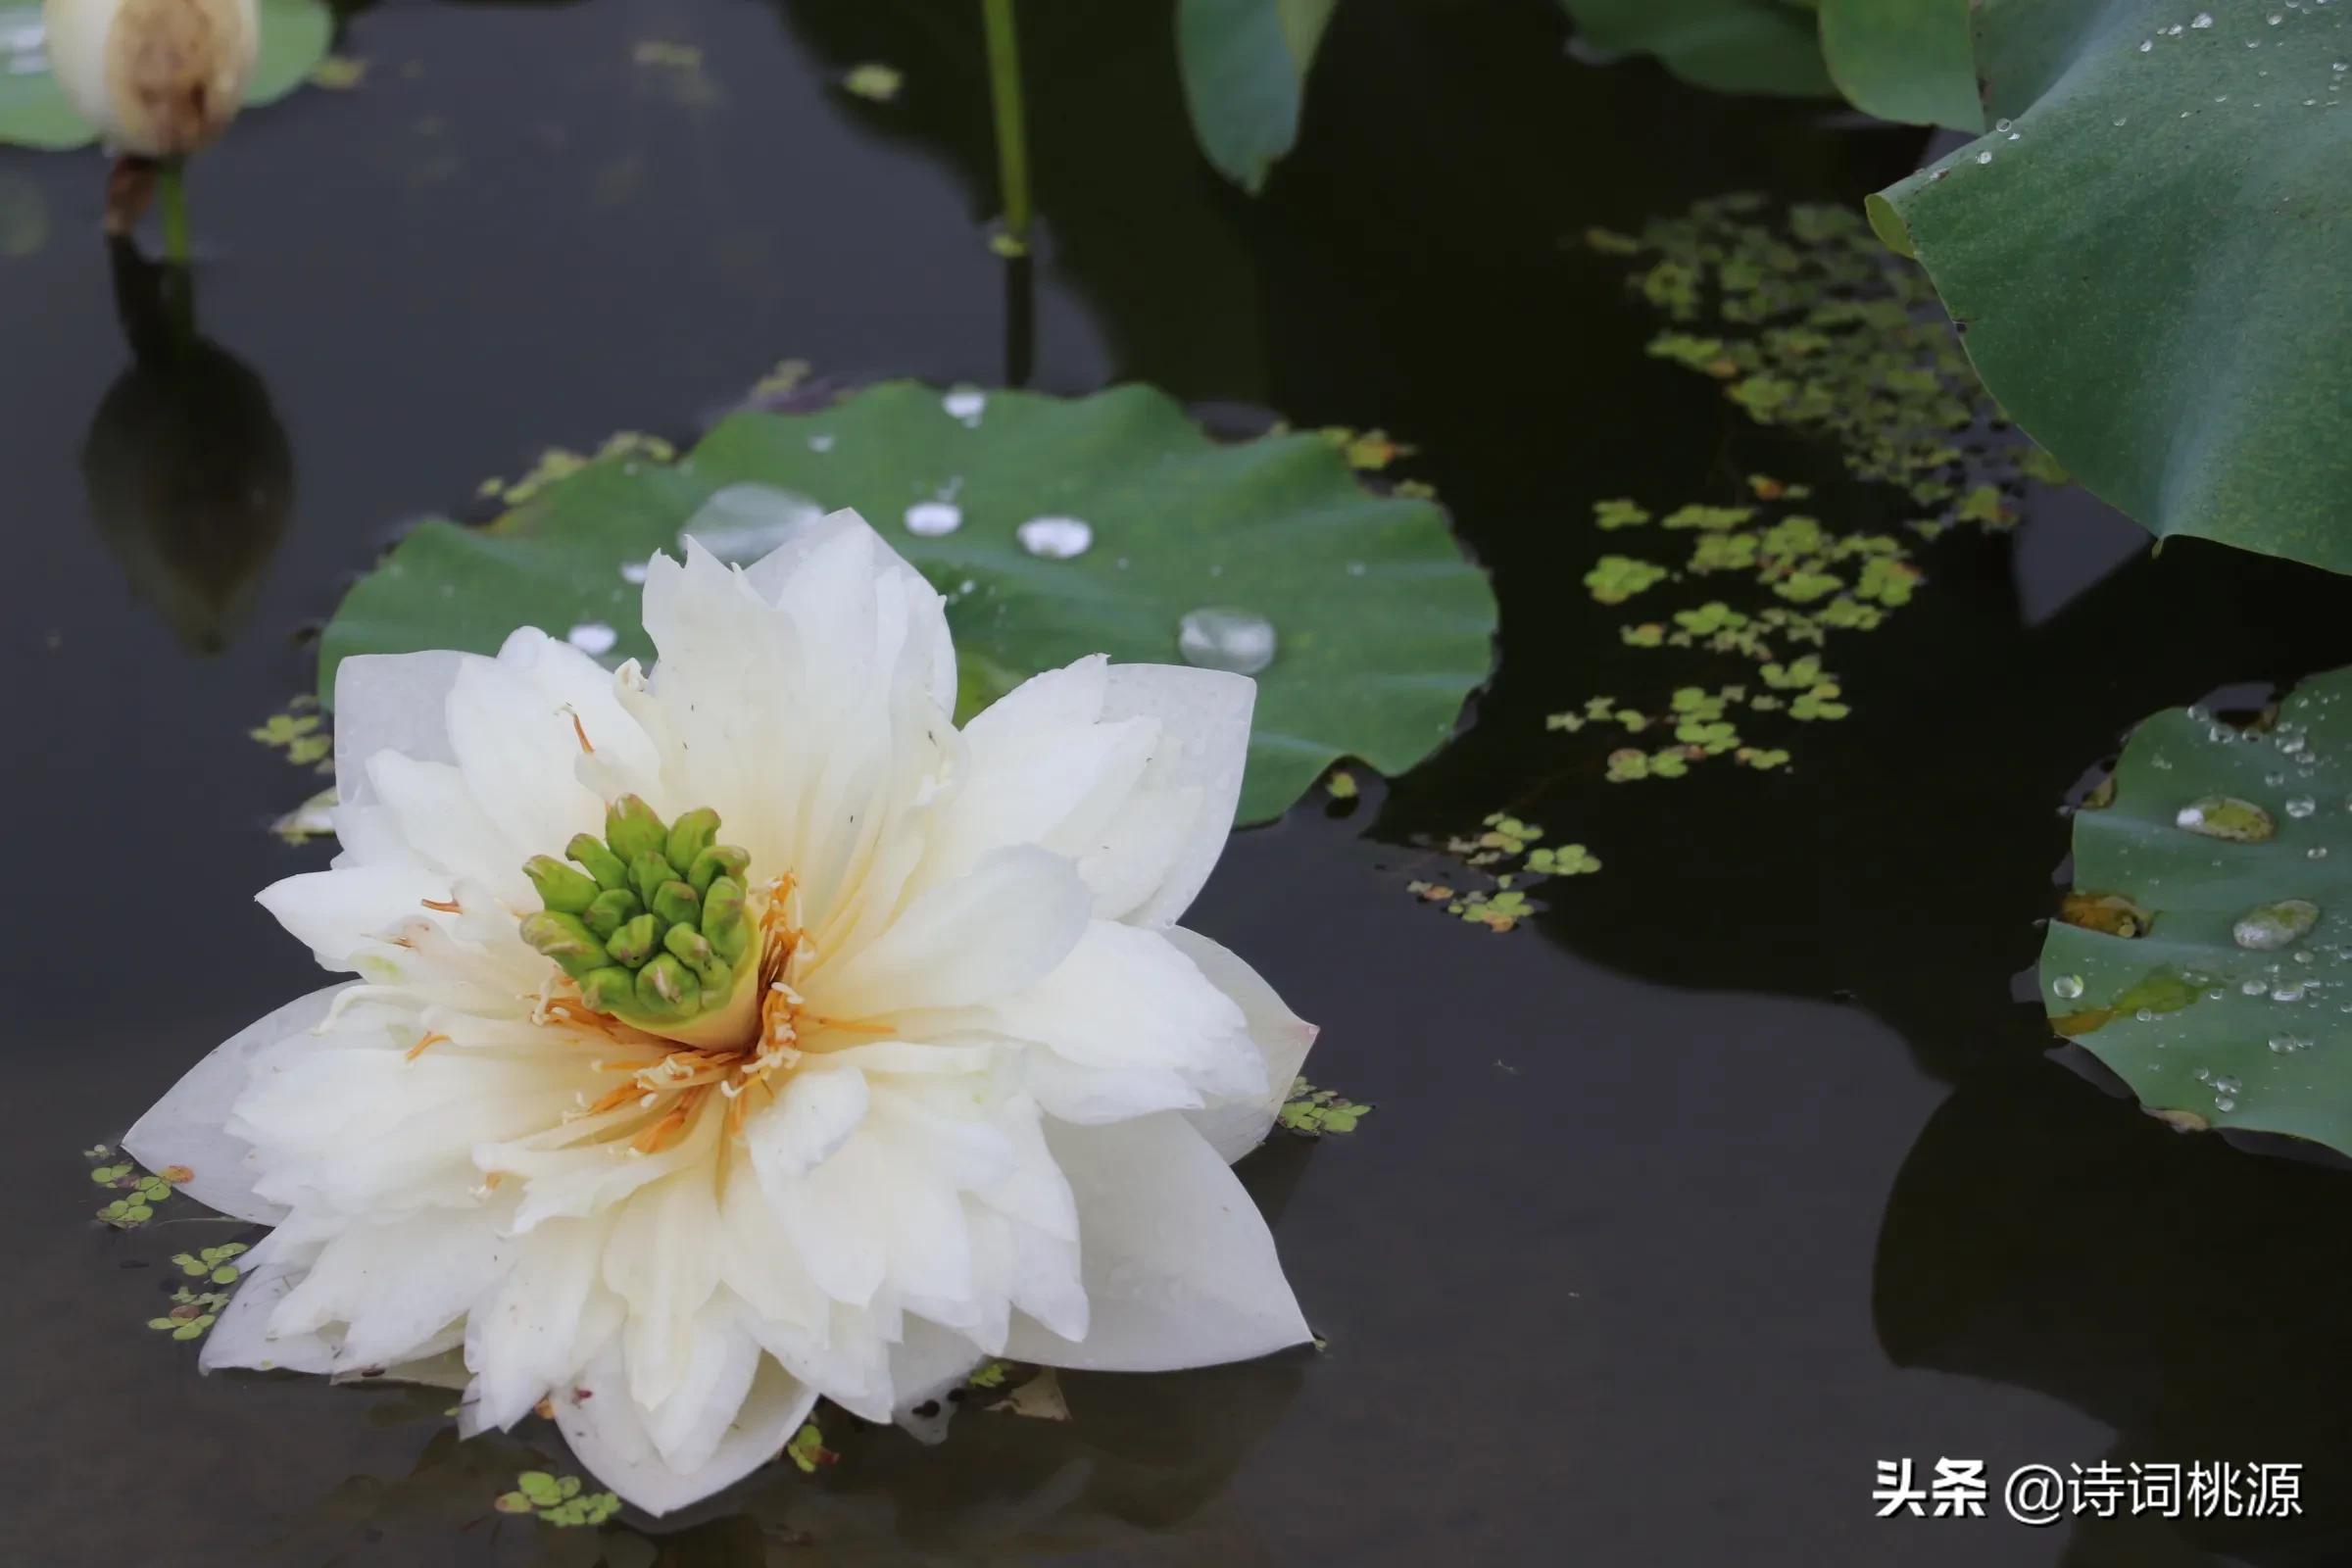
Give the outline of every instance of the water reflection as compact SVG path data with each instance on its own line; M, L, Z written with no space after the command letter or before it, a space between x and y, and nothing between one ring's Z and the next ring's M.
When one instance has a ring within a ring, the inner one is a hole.
M80 461L91 520L137 594L161 613L183 646L199 655L226 648L249 611L289 519L294 492L290 445L260 375L197 330L192 279L184 269L148 261L125 236L107 244L117 314L133 361L109 388L93 416Z

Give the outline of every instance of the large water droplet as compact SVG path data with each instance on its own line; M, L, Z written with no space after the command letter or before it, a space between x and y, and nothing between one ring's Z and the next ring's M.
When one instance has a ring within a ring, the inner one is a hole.
M909 532L921 537L938 537L955 532L962 523L962 514L959 507L951 501L929 500L908 507L903 517Z
M712 494L679 531L680 546L690 538L724 563L749 565L766 556L797 528L822 517L824 509L808 497L763 484L747 482L727 486Z
M2175 819L2180 828L2203 836L2234 842L2264 842L2275 836L2277 826L2270 814L2259 806L2235 797L2213 795L2200 798L2180 808Z
M1196 609L1181 616L1178 629L1178 648L1185 661L1197 666L1249 675L1264 669L1273 660L1277 650L1277 632L1268 618L1249 610L1228 606L1212 606Z
M971 429L979 425L986 407L986 394L977 387L959 386L947 393L943 399L944 411Z
M617 641L617 632L609 623L591 621L573 625L566 633L566 642L593 658L602 656L611 651Z
M2317 802L2311 797L2297 797L2287 800L2284 804L2285 812L2290 817L2299 819L2311 817L2317 811Z
M2209 28L2214 25L2214 19L2210 13L2199 13L2190 24L2191 28L2202 29Z
M2272 1036L2268 1042L2270 1051L2277 1054L2288 1054L2310 1049L2313 1044L2311 1040L2290 1035Z
M2082 996L2085 984L2081 976L2069 974L2059 976L2052 980L2050 988L2053 994L2062 1000L2076 1000Z
M1094 536L1091 524L1074 517L1050 515L1034 517L1020 524L1016 531L1016 537L1021 547L1032 556L1050 560L1068 560L1084 554L1092 545Z
M2232 938L2240 948L2252 951L2274 951L2285 948L2309 933L2316 923L2321 912L2317 905L2305 900L2289 899L2256 906L2239 917L2232 925Z

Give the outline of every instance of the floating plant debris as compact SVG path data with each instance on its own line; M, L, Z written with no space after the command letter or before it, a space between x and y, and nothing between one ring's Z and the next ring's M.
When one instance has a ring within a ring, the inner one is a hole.
M1543 846L1544 828L1499 811L1486 816L1480 832L1446 839L1442 852L1457 860L1460 870L1453 882L1478 881L1486 885L1461 890L1449 883L1417 878L1407 883L1407 891L1424 902L1443 906L1448 914L1498 933L1508 932L1543 906L1528 898L1527 888L1545 879L1597 873L1603 863L1581 843Z
M1332 1090L1319 1090L1302 1077L1296 1079L1278 1117L1278 1125L1300 1136L1318 1137L1328 1134L1344 1134L1355 1130L1361 1117L1370 1113L1375 1106L1351 1102Z

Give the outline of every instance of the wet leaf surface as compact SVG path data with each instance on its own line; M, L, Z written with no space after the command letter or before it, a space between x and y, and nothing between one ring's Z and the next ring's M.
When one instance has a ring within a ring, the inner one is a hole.
M1312 435L1279 435L1217 445L1163 395L1130 387L1078 400L893 383L807 415L735 414L674 466L615 454L536 493L488 531L427 521L347 598L322 640L320 692L330 695L334 664L349 654L452 647L491 653L515 625L609 628L608 661L653 656L635 617L637 591L623 574L690 529L724 560L757 561L797 514L857 509L949 597L969 715L1028 675L1100 651L1128 662L1183 662L1185 618L1206 607L1238 608L1267 620L1275 651L1262 666L1241 822L1271 818L1344 755L1400 773L1438 748L1489 667L1494 606L1484 575L1462 559L1435 504L1368 493L1331 443ZM1255 644L1225 662L1196 649L1195 662L1239 669L1255 663Z

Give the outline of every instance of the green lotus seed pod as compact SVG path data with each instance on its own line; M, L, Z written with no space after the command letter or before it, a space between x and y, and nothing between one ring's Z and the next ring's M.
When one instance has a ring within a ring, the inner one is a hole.
M720 819L715 811L708 808L699 808L681 814L671 826L665 840L665 858L682 871L692 866L696 858L713 843Z
M598 895L600 887L592 877L549 856L535 856L522 867L549 909L575 914L584 914Z
M715 845L700 851L687 872L686 881L699 892L706 892L712 881L723 875L740 880L749 862L749 853L735 846Z
M581 993L586 1004L597 1011L611 1013L630 1004L635 996L635 977L628 968L609 964L593 970L580 980Z
M599 894L582 914L583 922L601 939L608 940L631 919L643 912L642 906L636 895L624 889L616 889Z
M690 1015L700 1007L700 987L696 979L676 957L666 954L652 959L635 977L636 1005L645 1012L659 1017L675 1018Z
M686 883L673 877L661 885L650 903L653 911L666 923L683 924L691 930L699 926L701 900L693 888Z
M658 910L657 896L665 884L677 880L678 872L659 854L645 853L635 857L630 865L630 879L634 890L646 908Z
M612 961L607 949L575 914L544 909L524 917L519 928L524 940L577 980Z
M609 808L607 817L607 839L613 853L624 862L633 864L640 855L651 854L660 857L666 843L667 828L642 798L632 794L622 796Z
M663 946L695 975L708 997L714 1001L725 994L733 982L732 966L720 957L708 940L687 925L672 925L664 935Z
M654 954L659 943L662 929L659 917L647 912L631 918L605 944L612 961L632 969L643 966Z
M727 963L732 964L741 958L751 940L751 925L746 908L746 894L742 884L731 877L721 876L712 880L702 897L701 933Z
M586 869L601 889L610 890L627 888L628 882L625 864L601 841L588 833L574 835L565 848L566 856Z

